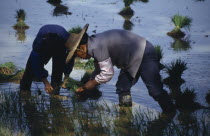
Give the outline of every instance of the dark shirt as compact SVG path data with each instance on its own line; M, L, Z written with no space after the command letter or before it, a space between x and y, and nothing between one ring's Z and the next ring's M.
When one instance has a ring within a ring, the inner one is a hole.
M36 78L40 80L40 79L45 78L49 75L48 74L47 70L44 69L44 65L48 62L53 55L61 55L66 54L67 56L67 52L65 47L65 43L67 40L70 34L61 26L57 25L45 25L41 27L33 43L33 48L31 53L30 58L32 61L32 69L34 74ZM64 72L65 75L69 75L72 70L74 63L73 59L69 62L70 63L65 65ZM58 54L54 54L53 52L54 51ZM52 43L55 42L56 40L56 43Z

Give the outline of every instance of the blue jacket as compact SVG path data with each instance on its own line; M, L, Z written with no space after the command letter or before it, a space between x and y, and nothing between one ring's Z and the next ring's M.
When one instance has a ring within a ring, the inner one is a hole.
M57 25L45 25L41 27L33 43L32 51L30 55L31 62L32 66L32 70L36 78L40 80L43 78L46 78L48 75L48 71L44 69L44 65L48 62L51 57L48 53L49 52L54 49L51 48L55 48L57 47L50 47L50 49L47 50L49 51L43 51L43 46L46 46L43 44L45 36L49 34L53 34L56 35L56 38L59 38L62 42L56 45L58 48L65 48L65 51L59 52L62 54L66 53L65 43L67 40L70 34L61 26ZM74 63L74 59L73 59L68 63L70 64L65 65L65 67L64 74L67 75L71 73Z

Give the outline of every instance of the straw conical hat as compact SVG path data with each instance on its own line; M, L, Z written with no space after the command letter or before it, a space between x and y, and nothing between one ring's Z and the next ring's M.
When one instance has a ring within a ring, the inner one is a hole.
M80 33L78 34L71 33L65 45L69 50L70 50L68 55L66 59L66 64L69 62L77 48L78 47L81 40L86 31L87 31L89 24L86 24Z

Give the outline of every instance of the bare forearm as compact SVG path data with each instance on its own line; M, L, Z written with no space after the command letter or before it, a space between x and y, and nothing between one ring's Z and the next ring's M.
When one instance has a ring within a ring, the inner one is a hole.
M45 87L45 91L50 94L53 93L53 89L51 85L47 79L45 78L43 78L42 81L44 83Z

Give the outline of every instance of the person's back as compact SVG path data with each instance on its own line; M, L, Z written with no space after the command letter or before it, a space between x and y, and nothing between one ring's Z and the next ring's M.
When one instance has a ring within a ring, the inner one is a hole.
M91 56L92 55L99 62L103 61L109 58L110 57L112 61L112 64L118 67L119 68L127 70L134 78L136 74L141 63L142 58L144 53L146 42L146 40L140 36L134 33L128 31L116 29L112 29L114 30L109 30L102 33L100 33L90 37L88 41L88 50Z

